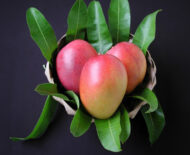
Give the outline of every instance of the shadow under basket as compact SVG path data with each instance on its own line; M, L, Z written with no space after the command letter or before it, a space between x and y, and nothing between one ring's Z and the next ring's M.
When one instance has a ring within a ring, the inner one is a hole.
M147 65L147 70L146 74L145 79L143 82L143 86L146 88L148 88L152 91L156 84L156 70L157 72L156 66L153 59L152 58L149 51L148 50L146 55ZM52 97L58 102L65 107L66 113L69 115L75 115L76 111L75 109L74 109L66 102L61 98L54 96ZM141 108L143 106L147 104L146 102L142 101L143 102L139 102L130 112L129 110L129 116L131 119L135 118L135 117ZM54 79L52 75L52 72L50 68L49 62L47 62L45 69L45 76L46 76L49 83L55 83ZM66 38L64 34L60 40L59 39L58 46L58 52L65 44L66 46ZM133 35L129 36L131 37L130 42L132 41Z

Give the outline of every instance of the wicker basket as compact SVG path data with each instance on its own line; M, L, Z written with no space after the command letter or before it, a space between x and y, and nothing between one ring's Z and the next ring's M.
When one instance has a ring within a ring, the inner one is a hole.
M145 87L146 87L152 90L155 87L156 83L156 66L148 50L147 53L146 57L147 61L147 67L146 78L149 80L146 80ZM62 105L64 106L66 111L68 115L75 115L75 113L76 111L66 102L62 99L58 97L54 96L52 97ZM135 117L141 108L143 106L147 103L145 102L140 102L139 104L132 109L129 113L129 115L131 119L135 118ZM49 82L50 83L54 83L54 79L52 75L52 73L50 69L49 62L47 62L45 69L45 74ZM63 35L63 37L59 40L58 45L58 50L60 50L65 44L65 35ZM133 34L131 37L130 41L132 41Z

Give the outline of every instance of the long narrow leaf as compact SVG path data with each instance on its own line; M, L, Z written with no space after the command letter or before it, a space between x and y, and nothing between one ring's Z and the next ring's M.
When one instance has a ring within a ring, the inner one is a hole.
M158 109L154 112L150 113L146 113L148 107L146 106L141 109L141 112L143 116L148 130L149 136L149 140L152 145L159 137L162 132L163 129L165 125L165 117L162 109L160 103Z
M58 106L57 102L50 96L48 96L46 101L42 112L38 121L33 130L28 136L24 138L14 137L10 137L11 140L16 141L22 141L32 139L36 139L40 137L44 134L52 120L57 110L57 106Z
M120 152L121 151L120 136L121 131L120 118L120 113L118 110L118 112L111 117L111 118L103 120L97 119L95 119L95 124L98 136L101 143L104 148L110 151L116 152Z
M111 33L114 44L115 44L122 41L127 41L129 40L130 28L131 21L130 10L129 4L128 0L111 0L109 11L108 13L109 17L109 25L110 33Z
M121 125L121 130L120 139L122 143L125 143L129 137L131 132L131 128L130 119L127 111L124 105L121 105L121 110L120 108L121 114L121 119L120 117L121 121L120 119Z
M133 43L140 47L145 55L146 55L147 50L149 46L153 41L155 39L156 27L156 18L157 14L162 10L158 10L146 16L143 20L138 27L136 31L133 39Z
M57 47L57 40L54 32L51 26L45 18L40 12L40 11L35 8L29 8L27 11L26 16L27 22L31 35L32 38L36 43L40 49L44 57L49 61L51 60L52 54L55 50Z
M97 52L102 54L106 53L106 52L112 45L112 41L111 36L109 32L108 28L100 3L97 1L93 1L89 4L88 11L88 21L87 32L88 40L97 51Z
M69 13L67 21L68 25L67 33L66 34L66 38L68 42L77 39L84 39L85 35L85 30L87 23L87 7L84 1L82 0L76 0L76 1L72 7Z

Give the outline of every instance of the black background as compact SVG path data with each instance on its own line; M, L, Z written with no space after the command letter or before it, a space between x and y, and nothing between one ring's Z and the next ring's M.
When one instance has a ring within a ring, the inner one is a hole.
M30 37L25 18L26 9L32 6L37 7L46 17L53 27L58 39L66 32L67 27L66 20L69 10L74 2L74 0L6 0L8 1L1 0L0 7L0 63L0 92L1 96L0 119L0 154L25 155L30 155L75 154L87 155L88 154L106 154L113 154L103 149L97 137L94 125L92 125L90 129L86 134L79 138L74 138L70 133L69 128L72 117L66 115L64 108L60 107L58 114L46 133L41 139L24 142L13 142L9 140L8 136L18 136L23 137L30 133L38 118L43 107L45 97L39 95L33 91L37 84L47 82L42 65L46 62L39 49ZM150 50L153 57L157 65L158 71L157 75L158 83L155 90L166 115L166 126L159 140L151 147L148 141L148 137L145 124L140 113L132 122L132 133L130 138L123 146L123 151L117 154L139 155L160 154L165 155L171 153L171 154L182 155L190 154L189 150L190 144L189 140L190 138L190 102L189 98L190 74L190 52L189 47L190 24L189 17L190 13L188 0L130 0L132 19L132 33L134 33L137 26L144 16L152 12L157 9L163 9L157 19L157 34L155 42L151 45ZM102 0L101 2L106 14L109 6L109 0Z

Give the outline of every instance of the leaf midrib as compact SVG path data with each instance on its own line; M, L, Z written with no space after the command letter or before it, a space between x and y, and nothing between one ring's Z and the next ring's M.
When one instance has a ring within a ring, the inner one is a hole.
M80 131L79 133L79 125L81 122L81 115L77 116L79 117L79 121L78 121L76 129L78 129L74 131L76 131L76 135L79 135Z
M103 51L102 50L102 46L101 42L102 38L101 40L100 29L99 22L98 22L97 22L98 36L100 44L99 45L99 49L100 51L98 52L102 53ZM97 3L95 3L95 12L97 19L97 21L99 21L99 15L97 16L98 13L97 8L98 10L97 5Z
M36 23L39 28L39 30L43 38L48 49L49 51L50 49L50 48L47 42L47 39L46 39L40 26L37 21L35 14L33 14L34 19Z
M152 126L154 126L154 124L151 114L149 114L149 115L151 122Z
M153 119L151 114L149 114L150 121L153 128L156 129L153 127L155 127ZM154 131L155 131L155 130L154 129ZM152 133L152 132L151 131L151 133Z
M110 130L111 136L115 144L116 147L117 145L115 138L114 138L111 126L110 120L108 120L108 125Z
M146 38L147 34L148 33L144 33L146 34L146 37L143 32L142 34L142 29L140 29L140 33L142 37L141 46L140 48L143 48L145 43ZM145 19L144 18L144 20L145 20ZM145 24L145 23L144 22L144 24Z
M116 40L118 43L119 39L119 30L120 32L119 28L119 23L120 25L119 20L120 15L119 17L120 10L119 7L120 9L119 0L118 2L118 21L117 25L118 23L117 28L117 39Z
M78 32L79 19L80 15L79 17L80 4L81 1L79 0L78 12L77 17L77 23L76 30L74 38L75 40Z

